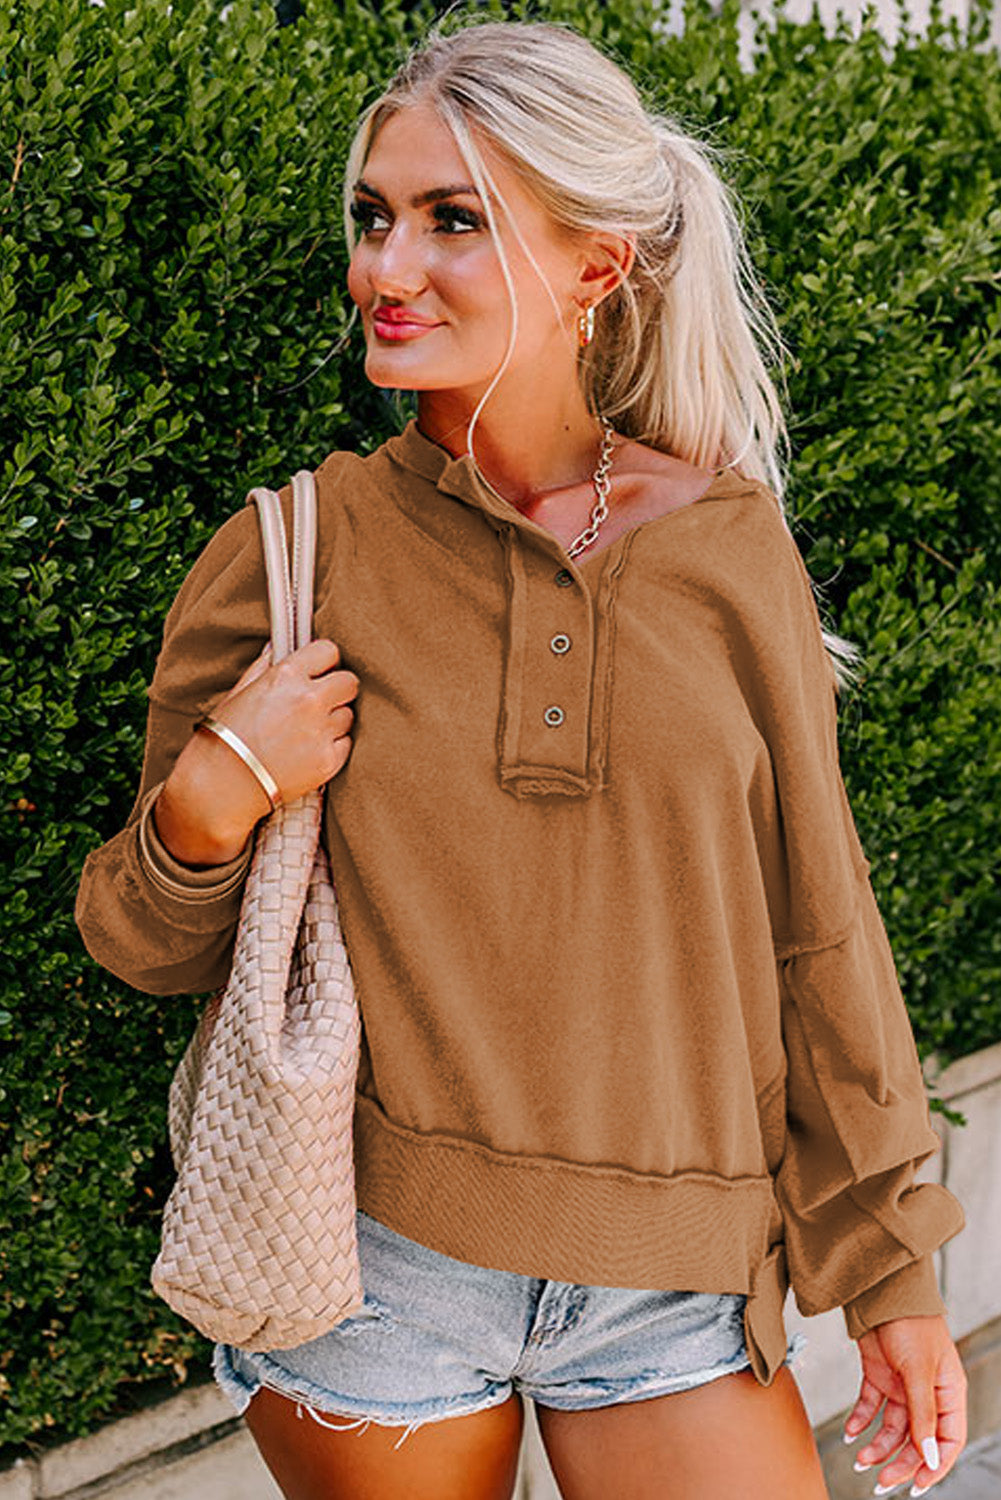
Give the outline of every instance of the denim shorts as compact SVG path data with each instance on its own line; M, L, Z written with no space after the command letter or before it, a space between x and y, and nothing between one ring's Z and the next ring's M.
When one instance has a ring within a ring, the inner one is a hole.
M409 1240L359 1210L356 1229L365 1299L361 1308L328 1333L290 1349L251 1353L221 1342L213 1347L212 1369L216 1382L241 1416L262 1384L296 1401L298 1417L305 1410L323 1426L358 1429L370 1424L406 1427L395 1447L422 1424L486 1409L506 1401L514 1390L544 1405L572 1411L681 1391L750 1366L743 1331L744 1294L631 1289L576 1284L474 1266ZM789 1344L785 1363L790 1363L807 1341L798 1333ZM354 1419L346 1423L325 1421L320 1412Z

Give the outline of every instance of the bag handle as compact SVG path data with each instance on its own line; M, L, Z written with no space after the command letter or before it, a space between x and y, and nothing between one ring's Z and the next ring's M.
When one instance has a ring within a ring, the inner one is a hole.
M246 499L257 504L266 567L273 663L312 640L312 623L317 525L315 481L311 471L303 469L293 475L293 531L291 579L286 531L280 499L275 491L259 486L250 490Z

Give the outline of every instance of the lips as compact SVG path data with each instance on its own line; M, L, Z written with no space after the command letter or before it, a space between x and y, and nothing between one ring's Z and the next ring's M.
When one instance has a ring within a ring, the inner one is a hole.
M422 326L431 326L431 321L414 314L379 309L375 312L374 316L378 321L398 323L402 322L411 323Z
M385 310L374 313L373 324L376 333L385 340L397 341L418 337L439 325L396 310Z
M386 307L377 309L374 313L374 321L381 323L422 327L436 326L434 320L430 320L408 309Z

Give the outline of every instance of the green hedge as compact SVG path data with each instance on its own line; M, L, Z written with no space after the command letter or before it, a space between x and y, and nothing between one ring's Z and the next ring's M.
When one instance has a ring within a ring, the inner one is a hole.
M316 0L294 24L278 27L269 0L243 0L224 10L206 0L10 0L0 15L0 455L0 572L4 939L0 956L0 1407L0 1462L20 1446L83 1433L136 1401L143 1385L169 1386L205 1369L208 1346L147 1288L171 1174L164 1127L167 1083L201 1005L191 996L164 1002L125 988L86 957L71 915L83 856L121 827L137 789L150 679L167 606L200 547L255 482L276 483L338 446L368 451L398 425L399 413L363 377L361 332L339 349L349 309L340 225L340 173L351 123L434 12ZM863 678L842 709L843 767L922 1050L955 1056L1001 1037L997 877L1000 629L996 607L1001 443L998 282L1001 119L998 56L984 47L984 13L968 34L940 25L889 50L872 29L827 37L818 21L761 28L754 72L741 71L733 0L720 15L690 0L684 37L668 36L644 0L568 2L491 12L567 20L615 52L651 97L733 149L733 181L747 203L750 241L797 359L788 378L796 456L788 500L831 624L867 648Z

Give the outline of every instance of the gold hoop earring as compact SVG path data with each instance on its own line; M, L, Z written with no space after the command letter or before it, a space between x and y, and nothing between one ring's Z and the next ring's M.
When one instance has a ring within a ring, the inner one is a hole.
M579 348L586 348L593 339L595 323L595 306L590 304L578 319L578 328Z

